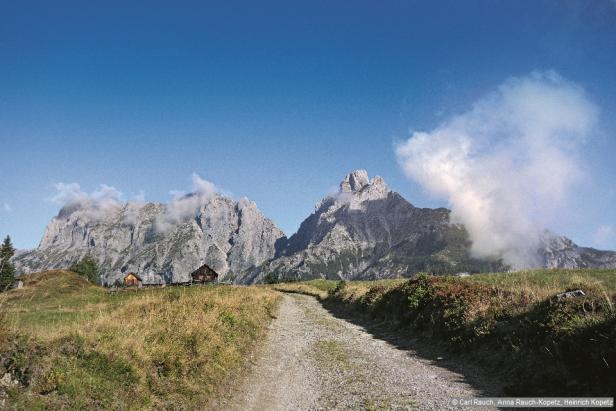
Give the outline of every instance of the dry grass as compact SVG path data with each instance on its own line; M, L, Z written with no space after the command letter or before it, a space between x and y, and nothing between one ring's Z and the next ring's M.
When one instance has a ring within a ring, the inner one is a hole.
M354 281L344 282L332 280L313 280L301 282L282 283L271 286L273 289L284 292L288 292L304 294L314 296L320 299L325 299L329 296L335 293L339 295L342 290L344 290L345 297L350 300L361 296L376 287L383 287L383 289L389 289L399 285L407 281L406 279L393 279L391 280L361 281ZM344 283L344 287L339 286Z
M547 269L543 270L531 270L508 273L479 274L466 277L445 276L439 277L445 281L487 285L500 292L510 292L524 297L529 303L542 301L569 289L589 287L601 290L605 295L606 301L610 301L609 296L616 293L616 270L574 269ZM391 280L363 281L352 281L344 282L344 287L339 287L340 281L328 280L314 280L302 282L277 284L273 287L281 291L302 293L315 296L323 299L335 292L339 300L356 301L369 292L374 296L383 293L404 283L407 279L393 279Z
M540 301L572 288L586 286L602 289L607 294L616 293L616 270L573 269L569 270L559 269L546 270L529 270L510 273L492 274L482 274L465 277L464 280L489 285L501 289L505 289L529 296L534 301Z
M274 315L279 294L265 288L224 286L180 287L123 292L111 295L70 272L52 272L32 277L24 289L10 292L5 305L9 337L4 341L2 366L21 380L21 387L10 391L11 400L17 408L90 409L201 409L225 382L226 378L242 364L247 353L264 334L266 325Z
M337 299L346 303L352 303L361 300L366 300L366 302L371 304L375 302L374 299L381 295L382 295L394 288L399 286L409 280L394 279L396 280L361 281L354 281L346 282L336 289L335 294Z
M324 299L328 297L328 292L324 290L318 288L312 285L302 282L298 282L294 283L283 283L272 285L271 288L278 291L285 292L296 293L314 296L320 299Z

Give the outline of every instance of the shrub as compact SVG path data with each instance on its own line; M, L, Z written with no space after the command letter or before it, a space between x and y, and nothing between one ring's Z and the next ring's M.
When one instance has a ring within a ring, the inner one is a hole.
M79 274L86 278L86 279L92 283L100 283L100 273L98 264L97 260L87 254L82 260L75 264L70 267L70 270Z

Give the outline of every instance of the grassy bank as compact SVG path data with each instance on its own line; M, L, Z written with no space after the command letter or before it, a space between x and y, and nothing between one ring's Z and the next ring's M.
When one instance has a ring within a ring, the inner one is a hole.
M9 372L18 383L4 389L9 404L18 409L201 409L222 387L261 337L276 308L278 294L268 289L226 286L174 287L119 292L112 295L71 272L55 271L33 275L26 279L25 288L4 294L2 329L0 335L0 373Z
M438 344L499 374L507 385L506 392L512 395L605 395L616 393L616 270L538 270L505 274L487 274L468 277L437 277L421 275L411 281L349 282L336 282L287 284L287 288L310 287L314 293L320 293L327 303L354 315L364 316L384 322L397 331ZM581 297L557 299L555 294L576 289L582 289L586 295Z

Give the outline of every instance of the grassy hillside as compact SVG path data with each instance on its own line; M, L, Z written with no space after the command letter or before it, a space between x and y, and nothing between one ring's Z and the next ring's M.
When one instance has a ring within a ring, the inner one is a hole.
M616 270L536 270L514 273L485 274L468 277L437 277L421 275L409 281L349 282L326 281L279 285L276 287L302 292L306 287L314 295L318 295L333 307L354 315L372 318L387 324L400 334L407 333L413 337L421 337L497 371L508 385L507 392L512 395L606 395L616 391ZM555 294L582 288L586 296L558 300Z
M9 372L19 383L7 389L9 403L19 409L200 409L222 387L226 380L242 363L247 353L263 335L276 307L278 294L268 289L226 286L174 287L127 291L109 294L105 289L92 285L76 274L65 271L51 271L26 277L24 289L11 291L2 295L2 320L0 334L0 373Z

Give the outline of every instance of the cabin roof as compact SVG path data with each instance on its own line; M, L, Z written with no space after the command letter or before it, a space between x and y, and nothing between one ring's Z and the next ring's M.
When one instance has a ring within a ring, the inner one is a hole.
M218 277L218 273L208 265L207 264L203 264L192 272L191 275L195 275L198 274L203 271L208 271L208 274L213 274L217 277Z

